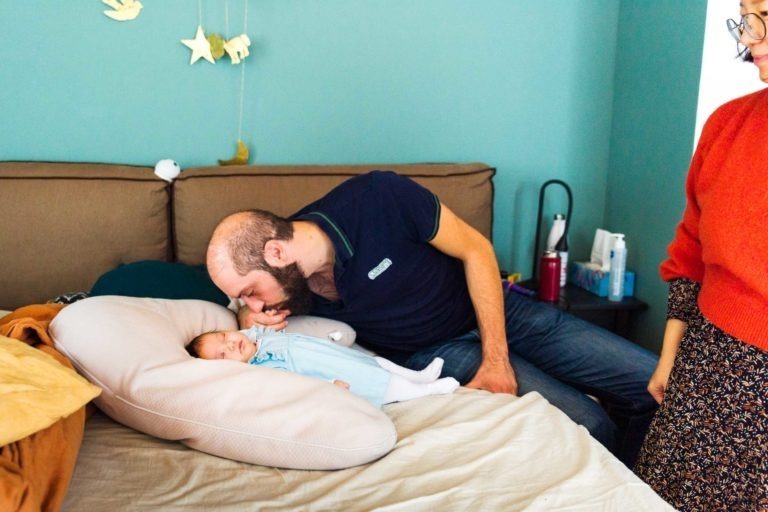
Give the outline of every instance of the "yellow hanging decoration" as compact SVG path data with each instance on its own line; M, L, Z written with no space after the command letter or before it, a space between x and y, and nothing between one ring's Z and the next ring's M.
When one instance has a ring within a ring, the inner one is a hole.
M251 42L247 35L248 7L248 0L244 0L243 27L243 32L240 36L224 41L223 48L226 53L231 57L232 63L241 65L240 73L239 116L238 130L237 151L233 158L226 160L218 160L219 164L223 166L236 165L247 165L249 162L249 152L248 147L242 140L242 132L244 108L245 84L245 62L243 59L248 56L248 47ZM228 14L228 4L225 0L225 23L227 31L229 31Z
M225 42L223 38L217 33L213 33L209 35L208 34L207 39L210 45L212 57L216 60L221 59L225 52Z
M236 165L247 165L249 160L249 151L247 145L243 141L238 139L237 144L237 151L234 157L230 159L226 160L218 159L219 165L223 166Z

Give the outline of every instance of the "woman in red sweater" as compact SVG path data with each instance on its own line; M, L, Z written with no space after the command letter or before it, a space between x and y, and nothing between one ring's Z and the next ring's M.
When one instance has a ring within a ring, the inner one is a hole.
M768 251L768 88L722 105L707 121L690 167L686 186L687 206L669 249L669 258L661 264L661 277L670 284L667 323L660 360L647 388L660 404L634 470L673 506L682 510L768 511ZM768 39L765 32L768 19L768 0L742 0L740 22L729 20L729 29L745 48L744 59L757 65L761 80L768 83Z

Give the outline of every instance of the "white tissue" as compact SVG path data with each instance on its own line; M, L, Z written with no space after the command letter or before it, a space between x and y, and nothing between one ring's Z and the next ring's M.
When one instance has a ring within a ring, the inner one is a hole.
M612 233L603 229L597 229L595 235L590 257L590 261L588 265L591 268L607 272L610 267L610 254L612 247L613 240Z

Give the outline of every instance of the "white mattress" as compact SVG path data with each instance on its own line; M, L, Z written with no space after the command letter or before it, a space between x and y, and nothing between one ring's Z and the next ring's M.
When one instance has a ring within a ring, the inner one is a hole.
M519 398L463 389L454 395L425 398L386 406L385 411L395 422L399 440L391 453L374 463L338 471L311 471L285 470L240 463L197 452L178 443L155 439L118 424L99 413L90 418L64 511L112 512L148 510L157 511L283 511L287 510L332 511L344 510L429 511L476 510L495 511L657 511L674 510L574 422L534 392Z

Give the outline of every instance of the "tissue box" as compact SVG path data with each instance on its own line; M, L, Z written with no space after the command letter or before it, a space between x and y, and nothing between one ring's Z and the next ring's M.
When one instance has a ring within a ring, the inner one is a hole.
M571 266L569 273L569 282L587 290L601 297L608 297L609 273L591 268L585 262L574 262ZM633 296L635 276L634 272L628 270L625 271L624 286L624 296Z

